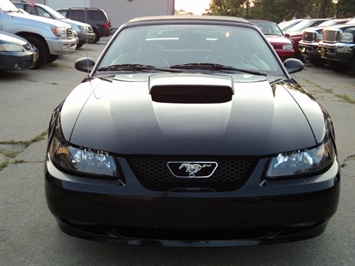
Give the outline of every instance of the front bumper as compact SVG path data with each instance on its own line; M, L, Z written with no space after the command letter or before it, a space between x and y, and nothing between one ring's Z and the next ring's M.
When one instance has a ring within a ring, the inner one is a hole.
M74 38L69 39L51 38L47 38L46 40L49 48L50 54L55 55L61 55L70 53L74 51L75 51L77 44L77 39L73 37Z
M305 43L301 41L299 44L299 51L300 51L302 55L312 58L315 58L320 59L321 57L320 53L318 50L318 42L309 43Z
M57 220L60 227L66 233L83 238L138 245L179 246L239 246L286 242L314 237L322 233L325 229L327 223L336 211L340 192L340 175L337 161L327 172L320 175L300 180L291 180L259 182L267 159L261 159L248 181L238 191L224 192L169 192L159 192L146 189L137 181L124 158L119 160L127 182L125 186L120 186L117 181L104 180L100 181L82 177L72 176L61 172L47 159L45 170L45 187L48 207Z
M346 63L350 63L352 59L355 54L355 45L354 43L350 44L342 43L334 44L322 43L318 48L318 52L320 53L322 58L330 60L342 62Z
M22 70L26 69L33 68L37 59L37 53L27 52L3 52L0 56L0 70Z
M92 33L77 32L78 34L79 41L80 43L84 43L89 42L95 39L95 33L92 32Z
M291 50L280 49L276 49L274 48L276 52L281 59L283 61L289 58L293 58L295 55L295 53L293 49Z

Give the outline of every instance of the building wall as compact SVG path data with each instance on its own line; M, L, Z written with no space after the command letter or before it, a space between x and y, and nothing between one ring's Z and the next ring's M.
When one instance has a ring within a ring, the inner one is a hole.
M174 0L130 0L91 0L93 7L99 7L105 10L108 14L111 19L112 23L112 27L119 27L123 23L133 18L138 17L144 16L163 15L174 15Z
M111 22L113 28L118 28L120 25L129 20L136 17L146 16L161 15L174 15L174 4L175 0L64 0L34 0L36 4L39 3L47 5L55 9L66 7L95 7L104 9L110 18ZM13 2L18 2L22 0L10 0Z

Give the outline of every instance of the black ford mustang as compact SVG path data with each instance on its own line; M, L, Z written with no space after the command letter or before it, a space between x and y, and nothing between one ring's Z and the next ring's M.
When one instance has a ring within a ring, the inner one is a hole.
M88 75L53 112L49 127L49 139L45 169L45 187L48 206L63 231L72 235L85 238L138 245L185 246L235 246L285 242L313 237L322 233L337 208L340 190L340 172L336 152L333 124L328 112L302 87L288 75L304 68L298 59L288 59L283 64L258 28L243 19L211 16L190 17L153 17L134 19L119 28L96 63L88 58L79 59L75 65L78 70L87 71Z

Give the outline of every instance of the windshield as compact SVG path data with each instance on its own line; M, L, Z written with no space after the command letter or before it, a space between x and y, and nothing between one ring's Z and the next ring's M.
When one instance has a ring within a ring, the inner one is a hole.
M12 11L18 11L18 10L14 4L7 0L1 0L0 3L0 9L5 12Z
M264 22L254 22L252 23L256 24L263 33L263 34L268 35L270 35L283 36L283 32L281 30L277 25L276 23Z
M304 20L292 27L287 30L287 31L292 32L298 32L304 30L304 29L309 27L314 24L314 21L312 20L307 19L305 20Z
M243 70L249 70L253 73L262 73L283 75L280 65L270 48L257 30L250 28L235 26L195 25L175 25L144 26L127 28L122 30L110 46L98 66L98 71L117 69L127 69L127 64L133 64L142 68L141 66L153 66L160 69L164 68L169 69L188 71L192 71L197 69L222 70L223 66ZM124 68L116 67L109 67L114 66L124 65Z

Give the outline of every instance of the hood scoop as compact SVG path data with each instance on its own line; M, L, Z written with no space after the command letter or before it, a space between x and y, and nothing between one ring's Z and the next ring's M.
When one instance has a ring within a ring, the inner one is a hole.
M228 76L215 76L202 74L198 75L194 74L190 75L189 74L177 75L163 74L165 75L154 75L150 76L148 86L153 101L164 103L193 103L191 104L199 103L221 103L231 101L233 94L234 94L233 81L232 77Z

